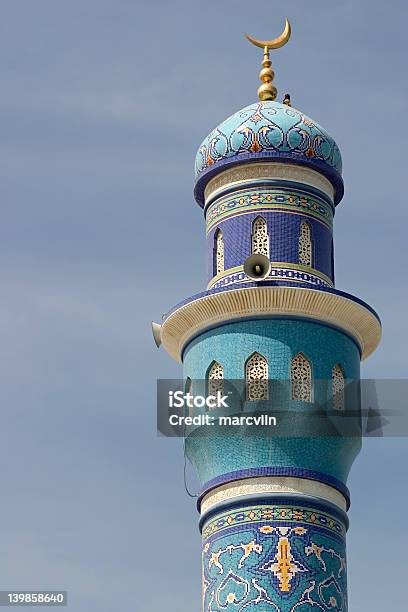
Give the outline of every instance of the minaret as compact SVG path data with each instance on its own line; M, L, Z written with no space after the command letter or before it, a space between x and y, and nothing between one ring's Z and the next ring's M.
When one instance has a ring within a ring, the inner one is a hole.
M347 611L346 551L347 513L350 501L346 481L352 464L361 447L361 436L356 434L355 426L342 418L349 408L358 408L358 383L361 362L377 348L381 333L380 321L373 309L358 298L334 288L333 222L335 209L344 195L340 152L333 138L320 126L293 106L289 95L277 103L269 52L285 44L291 35L288 21L283 35L272 41L249 40L264 50L258 101L231 115L206 137L197 153L195 197L205 214L208 258L208 289L176 305L155 328L155 336L173 358L183 363L185 380L194 395L204 379L209 393L229 388L229 381L243 381L243 396L233 396L229 409L222 408L209 412L216 422L221 415L278 414L278 427L238 428L191 428L185 438L186 455L197 471L202 486L198 502L203 543L203 611L305 612L309 610Z

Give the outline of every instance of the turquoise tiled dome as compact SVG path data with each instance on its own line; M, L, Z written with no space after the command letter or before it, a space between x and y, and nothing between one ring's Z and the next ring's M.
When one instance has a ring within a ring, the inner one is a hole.
M307 164L321 171L330 177L341 181L342 162L340 151L334 139L320 126L297 109L272 101L254 103L235 113L220 124L203 141L196 156L195 171L198 182L211 171L211 176L219 168L242 161L260 159L274 159Z

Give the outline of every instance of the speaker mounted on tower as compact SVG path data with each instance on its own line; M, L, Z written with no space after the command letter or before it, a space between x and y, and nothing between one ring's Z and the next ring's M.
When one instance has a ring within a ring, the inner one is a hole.
M155 343L158 348L161 346L161 325L155 322L151 323L153 337Z
M253 254L245 260L243 269L246 275L252 280L257 281L261 281L265 279L269 276L271 269L271 264L269 259L265 255L257 254Z

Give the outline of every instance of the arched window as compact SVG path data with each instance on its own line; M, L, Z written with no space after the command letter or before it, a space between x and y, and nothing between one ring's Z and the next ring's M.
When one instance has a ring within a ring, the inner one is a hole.
M308 402L312 402L312 369L310 363L303 353L299 353L291 360L291 396L293 400Z
M344 373L342 368L340 364L335 364L332 369L332 386L333 408L336 410L343 410L345 406L345 382Z
M300 228L300 233L298 247L299 263L306 266L312 266L312 246L311 229L309 223L306 221L302 221Z
M207 372L207 396L213 395L217 395L218 391L219 392L224 395L224 370L222 365L216 361L213 361ZM211 410L211 408L208 409Z
M214 243L214 274L216 275L224 271L224 243L222 234L221 230L218 229L215 234Z
M255 351L249 358L246 363L245 369L246 385L246 397L247 401L268 400L268 363L265 357Z
M257 217L253 222L252 231L252 254L260 254L269 257L269 238L267 225L265 220L261 217Z

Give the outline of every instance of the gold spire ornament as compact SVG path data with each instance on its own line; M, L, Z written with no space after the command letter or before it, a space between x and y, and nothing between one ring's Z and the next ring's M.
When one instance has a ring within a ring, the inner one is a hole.
M279 37L271 40L258 40L249 35L246 35L247 40L256 46L264 49L264 55L262 65L263 66L260 72L259 77L262 83L258 90L258 96L261 101L271 100L275 100L277 96L277 90L273 83L273 81L275 74L271 67L272 64L270 58L269 53L271 49L277 49L285 45L289 41L291 34L291 26L289 20L286 19L285 29Z

